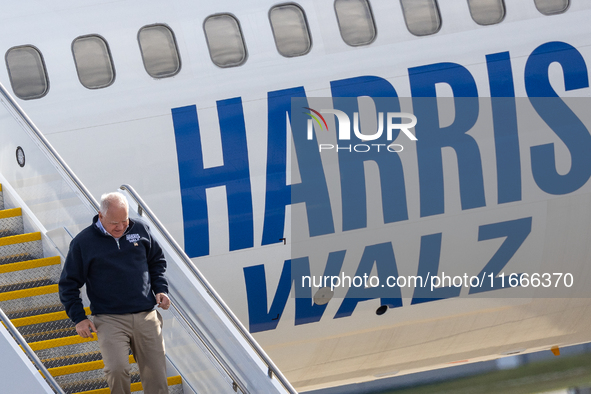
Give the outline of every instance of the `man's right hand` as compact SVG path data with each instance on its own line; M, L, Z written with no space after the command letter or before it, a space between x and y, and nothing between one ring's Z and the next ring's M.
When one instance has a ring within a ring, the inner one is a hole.
M92 338L92 336L91 328L94 333L97 333L97 330L93 323L93 322L88 319L86 319L76 324L76 330L79 336L83 338Z

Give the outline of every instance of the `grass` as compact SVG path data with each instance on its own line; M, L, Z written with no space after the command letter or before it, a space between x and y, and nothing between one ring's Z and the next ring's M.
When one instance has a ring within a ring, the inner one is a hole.
M555 390L565 389L571 387L586 387L591 386L591 354L587 353L574 356L560 356L550 360L529 363L514 369L495 371L479 375L438 383L424 385L411 388L399 389L381 392L378 394L521 394L540 393Z

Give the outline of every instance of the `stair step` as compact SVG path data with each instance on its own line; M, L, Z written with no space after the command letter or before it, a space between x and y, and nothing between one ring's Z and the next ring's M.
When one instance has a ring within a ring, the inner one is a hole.
M60 376L74 373L91 371L96 370L102 370L104 367L104 363L102 359L85 362L58 367L50 368L48 370L53 377ZM134 356L130 355L129 358L129 363L134 365L135 361Z
M41 232L34 232L32 233L22 234L8 237L0 238L0 246L14 245L17 244L35 241L41 241Z
M37 324L54 321L67 319L68 317L65 311L43 314L10 320L15 327L20 327L30 325ZM88 316L91 312L90 307L83 308Z
M0 301L0 306L9 318L10 319L15 319L29 316L38 315L62 311L65 310L59 299L59 295L56 290L55 292L24 298L20 298L4 301ZM13 294L12 293L4 293L0 294L1 297L7 294Z
M11 229L0 229L0 238L16 235L20 234L20 233Z
M59 282L61 271L60 260L58 256L57 258L31 260L26 262L7 264L0 267L0 293L40 286L55 284Z
M16 255L28 255L26 259L38 259L43 258L43 249L40 232L35 232L26 234L14 235L0 238L0 264L15 262L13 258ZM24 260L16 260L20 262Z
M81 392L92 392L98 389L105 389L109 390L104 373L100 368L99 370L84 371L61 376L56 376L55 379L62 388L66 394L71 394ZM130 373L132 385L140 382L140 376L137 364L132 364Z
M60 265L60 256L55 256L51 257L37 259L33 259L22 261L10 263L0 264L0 274L19 271L26 270L48 266L56 265ZM23 257L22 255L19 257Z
M35 259L39 259L39 257L37 257L31 253L26 252L24 253L18 253L2 256L0 256L0 267L6 265L8 265L14 263L29 261Z
M77 335L74 323L69 319L63 319L65 320L60 320L19 327L18 330L27 342L37 342L52 339L67 337Z
M167 377L169 388L169 394L183 394L182 385L182 378L179 376ZM77 394L110 394L109 388L104 388L85 391L74 393ZM131 391L137 394L143 393L143 387L141 382L131 383Z
M59 347L51 347L44 349L35 350L35 352L39 358L47 368L52 368L65 366L85 362L100 360L102 360L102 356L100 352L98 341L89 341L91 342L76 343Z
M22 216L22 212L21 208L12 208L10 209L4 209L0 210L0 219L3 219L17 217Z
M35 351L45 349L58 347L63 346L83 343L88 342L97 341L97 337L93 334L92 338L83 338L78 335L70 336L65 337L29 343L30 348Z
M97 346L97 350L93 352L81 353L67 356L41 359L43 363L53 376L52 369L62 368L73 365L80 364L88 363L98 361L102 361L102 355L100 351ZM39 355L39 351L37 354Z
M54 293L58 292L58 284L49 285L32 288L29 288L21 290L16 290L3 293L0 293L0 302L12 300L21 299L43 295Z
M15 292L21 290L27 290L36 288L41 287L45 287L51 285L57 285L56 281L49 278L40 278L35 280L12 283L4 285L0 285L0 293L8 293Z

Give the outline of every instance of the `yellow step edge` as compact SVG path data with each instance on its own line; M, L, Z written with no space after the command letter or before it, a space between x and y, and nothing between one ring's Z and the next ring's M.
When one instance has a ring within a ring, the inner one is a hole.
M0 183L0 193L2 190L2 185Z
M59 291L58 284L53 284L55 285L50 285L31 288L27 289L19 290L8 292L0 293L0 302L5 301L42 295L47 294L56 293Z
M65 311L56 312L45 314L14 319L11 321L15 327L20 327L29 325L42 323L61 320L68 319L68 317ZM91 314L90 307L83 308L88 316Z
M0 246L4 246L34 241L41 240L41 232L36 232L34 233L30 233L19 235L10 236L6 237L0 238Z
M87 342L96 341L97 339L96 335L93 334L92 338L83 338L77 335L68 337L53 339L48 340L29 343L30 348L35 351L40 350L51 348L83 343Z
M29 260L27 261L0 265L0 274L5 273L12 272L29 269L52 265L57 265L61 263L60 256L54 256L45 258Z
M13 217L17 217L22 215L22 210L19 206L19 208L15 208L0 210L0 219L10 218Z
M110 394L110 388L104 388L100 389L74 393L77 394ZM169 386L177 385L182 383L182 379L181 376L176 376L172 377L168 377L167 380ZM133 392L138 391L142 391L143 389L141 382L131 383L131 391Z
M93 370L104 369L104 364L103 360L97 360L95 361L89 362L59 367L49 368L48 371L51 375L55 377L76 373L89 371ZM136 362L134 358L131 354L129 357L129 363L132 364Z

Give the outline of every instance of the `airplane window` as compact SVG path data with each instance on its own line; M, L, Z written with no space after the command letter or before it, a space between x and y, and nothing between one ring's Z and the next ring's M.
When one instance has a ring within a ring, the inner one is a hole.
M82 85L90 89L104 88L112 84L115 78L115 74L108 46L104 39L98 36L83 36L75 39L72 44L72 50L79 79Z
M468 0L469 7L472 18L477 23L481 25L489 25L501 22L505 14L505 10L503 0Z
M346 44L353 46L358 46L370 44L376 38L376 30L370 6L368 0L335 0L334 5L341 35Z
M310 51L311 45L311 40L304 12L300 7L294 4L286 4L273 7L270 11L269 16L277 49L282 56L291 57L304 55Z
M436 0L400 0L401 2L404 16L407 27L412 34L419 36L434 34L441 28L441 21L438 6Z
M49 89L49 83L45 65L41 53L35 48L30 46L11 47L7 52L5 58L9 76L13 91L18 98L25 100L40 98L46 95Z
M212 61L219 67L230 67L242 65L246 60L246 50L242 34L239 23L233 16L226 14L213 15L207 18L204 23L204 29Z
M138 36L139 43L145 68L148 74L154 78L164 78L176 75L180 70L181 65L175 38L171 29L164 25L159 24L142 27L139 31Z
M535 0L535 4L537 8L541 13L545 15L549 15L558 14L564 12L569 6L570 0Z

